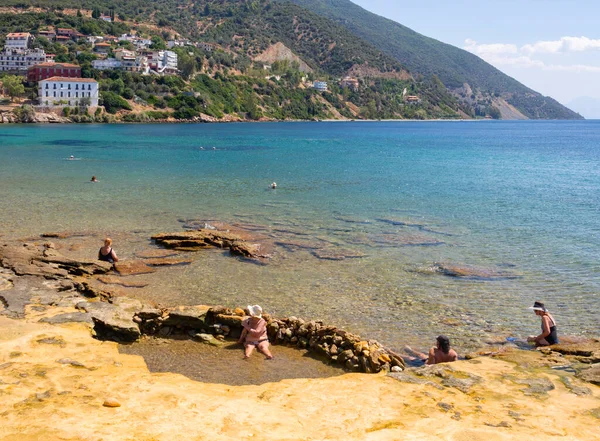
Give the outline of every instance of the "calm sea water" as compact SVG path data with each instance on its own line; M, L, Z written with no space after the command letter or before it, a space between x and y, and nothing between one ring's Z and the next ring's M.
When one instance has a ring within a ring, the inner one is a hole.
M537 334L540 322L527 308L536 300L545 301L557 320L561 334L599 336L600 246L600 121L578 122L467 122L293 123L207 125L118 125L0 126L0 228L7 238L20 238L48 231L72 230L114 235L120 256L130 258L156 231L181 231L183 218L248 224L281 242L319 245L329 252L363 255L339 261L322 260L303 247L277 247L269 265L251 265L218 252L195 253L193 265L153 275L153 289L139 291L137 295L166 305L207 303L234 306L258 303L274 314L325 320L400 349L406 343L426 348L437 334L444 332L461 348L473 347L490 338ZM500 277L459 279L431 273L433 262L466 266ZM267 188L273 180L279 185L276 191ZM88 182L96 174L99 184Z

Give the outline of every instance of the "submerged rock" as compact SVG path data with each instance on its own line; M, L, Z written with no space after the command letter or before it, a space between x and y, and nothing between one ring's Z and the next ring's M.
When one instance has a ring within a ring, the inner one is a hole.
M152 273L157 270L147 265L145 261L139 260L129 260L127 261L119 261L114 264L115 270L121 275L134 275Z

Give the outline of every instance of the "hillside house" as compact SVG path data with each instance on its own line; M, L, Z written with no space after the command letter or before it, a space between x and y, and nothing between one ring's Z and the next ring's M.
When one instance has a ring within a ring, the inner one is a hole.
M215 45L205 42L199 42L198 44L197 42L197 47L207 52L211 52L215 50Z
M26 75L28 68L36 64L42 63L47 61L45 53L43 49L5 49L0 54L0 72L9 72L24 75Z
M51 28L49 28L38 31L38 36L47 38L50 41L54 41L56 37L57 36L56 31L52 26Z
M30 48L33 41L33 36L29 33L10 33L6 35L5 50L14 50L12 49L21 50L26 50Z
M77 65L69 63L64 63L44 62L46 63L41 63L31 66L27 69L27 82L34 83L49 78L57 76L71 78L81 78L81 67Z
M405 97L405 101L408 103L415 104L417 104L421 102L421 99L417 96L416 96L409 95Z
M313 88L321 92L327 92L328 90L328 83L324 81L315 81L313 84Z
M82 106L86 105L93 107L98 107L98 84L96 80L87 78L78 78L53 77L39 81L38 93L40 104L49 107Z
M168 48L171 49L174 47L183 47L191 45L191 44L190 40L186 39L182 39L180 40L168 40L167 43Z
M172 51L164 50L159 51L147 51L143 53L147 60L149 68L156 73L161 74L169 74L178 72L177 68L178 58L176 53Z
M108 54L112 46L108 43L102 42L94 45L94 52L101 54Z
M92 67L95 69L102 70L106 70L117 69L121 67L121 61L114 58L107 58L105 59L97 59L92 61Z
M344 77L340 82L340 86L343 88L347 88L356 91L359 89L359 83L358 79L350 77Z

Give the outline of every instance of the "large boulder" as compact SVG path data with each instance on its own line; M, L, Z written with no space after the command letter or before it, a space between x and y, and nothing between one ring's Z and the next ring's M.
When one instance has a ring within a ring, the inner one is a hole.
M189 328L199 330L207 328L206 318L210 307L203 305L198 305L194 306L181 306L167 310L168 316L163 322L163 326L183 328Z
M133 313L122 308L116 305L104 302L80 302L76 307L90 314L94 323L94 330L98 338L122 341L136 341L141 335L139 327L133 320Z

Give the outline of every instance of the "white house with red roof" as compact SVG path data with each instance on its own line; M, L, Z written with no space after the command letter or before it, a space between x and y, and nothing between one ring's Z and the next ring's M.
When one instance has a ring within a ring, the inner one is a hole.
M52 107L86 106L93 107L98 107L98 83L95 79L85 78L53 77L39 81L38 94L40 105Z

